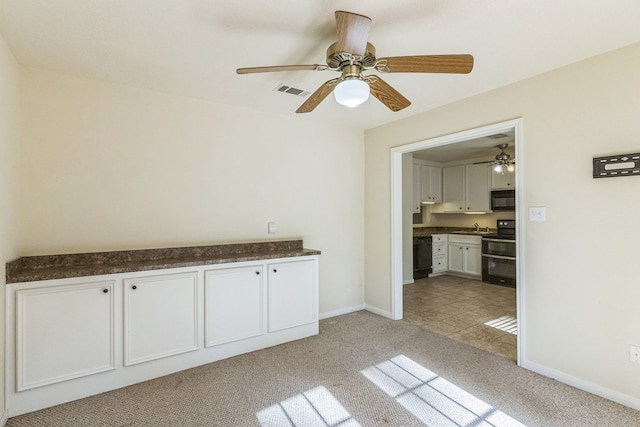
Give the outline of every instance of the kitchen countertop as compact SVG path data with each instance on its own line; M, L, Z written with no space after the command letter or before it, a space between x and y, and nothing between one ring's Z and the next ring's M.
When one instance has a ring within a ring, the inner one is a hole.
M430 236L436 234L457 234L479 236L485 236L495 234L497 233L497 229L489 228L489 231L484 231L486 228L482 227L481 230L484 230L480 232L474 231L474 228L448 227L413 227L413 237L419 237Z
M19 258L6 264L6 284L46 280L122 273L215 264L316 255L322 254L317 250L303 248L302 240L280 241L225 244L204 246L101 252L54 255L32 256Z

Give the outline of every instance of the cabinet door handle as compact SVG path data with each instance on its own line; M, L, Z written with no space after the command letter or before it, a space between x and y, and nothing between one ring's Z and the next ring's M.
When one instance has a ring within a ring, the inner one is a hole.
M273 272L276 273L277 273L277 269L273 269Z
M258 275L261 273L258 271L256 271L255 274Z
M105 288L104 290L103 288L103 293L108 293L109 291L109 289Z
M134 290L138 289L137 288L136 284L135 286L134 284L131 288Z

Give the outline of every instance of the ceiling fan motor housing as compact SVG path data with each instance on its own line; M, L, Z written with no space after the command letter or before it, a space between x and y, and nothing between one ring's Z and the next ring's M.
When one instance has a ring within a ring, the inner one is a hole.
M327 50L326 61L330 68L341 69L345 65L351 64L351 62L354 58L354 56L347 52L342 52L339 47L339 41L329 46ZM367 42L365 53L361 58L355 57L354 64L358 65L362 68L372 68L376 62L375 51L375 47L371 44Z

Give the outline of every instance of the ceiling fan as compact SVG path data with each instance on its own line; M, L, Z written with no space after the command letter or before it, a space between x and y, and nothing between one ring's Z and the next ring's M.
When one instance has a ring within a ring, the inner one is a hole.
M400 111L412 103L377 75L363 75L363 71L374 70L383 73L444 73L465 74L471 72L474 60L472 55L465 54L449 55L425 55L376 58L374 46L367 41L371 24L371 18L359 14L336 10L335 15L337 27L338 41L329 46L326 57L327 65L315 64L254 67L237 69L237 74L246 74L268 72L309 70L316 71L327 70L341 72L340 77L329 80L317 89L298 109L295 113L306 113L312 111L333 91L337 102L350 107L354 107L366 101L370 93L386 106L393 111Z

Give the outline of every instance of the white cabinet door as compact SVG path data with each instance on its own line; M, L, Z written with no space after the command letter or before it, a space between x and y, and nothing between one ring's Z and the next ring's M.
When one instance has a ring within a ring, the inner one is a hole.
M316 322L318 314L316 270L316 264L312 260L298 261L268 264L268 331L272 332L284 329Z
M106 282L56 286L16 291L16 384L17 392L70 379L114 369L114 280Z
M421 198L422 202L433 203L442 203L442 168L434 166L420 165L421 177Z
M464 194L465 187L464 174L464 166L456 166L446 167L442 169L443 179L443 203L445 212L464 212L465 195Z
M464 245L461 243L449 243L448 252L448 271L463 273L464 271Z
M465 212L486 212L490 211L490 170L486 164L470 164L465 166L465 197L466 201Z
M419 163L413 162L412 167L413 181L413 213L421 213L422 184L421 171L421 166Z
M468 274L477 275L481 275L482 271L481 262L481 245L472 245L470 244L465 246L465 254L464 259L465 261L464 272Z
M495 172L491 168L492 186L492 190L507 190L515 188L515 172L505 172L504 174Z
M162 275L124 280L125 366L131 365L198 349L197 334L197 272Z
M240 267L206 271L205 276L205 346L209 347L215 345L258 336L264 334L263 319L264 312L263 283L263 265Z

